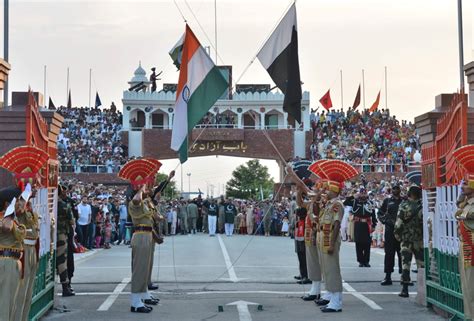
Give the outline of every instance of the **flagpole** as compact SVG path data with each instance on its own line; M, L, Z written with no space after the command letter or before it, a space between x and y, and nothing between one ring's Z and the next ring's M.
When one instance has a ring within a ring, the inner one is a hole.
M343 100L343 72L341 68L340 72L341 90L341 109L345 108L344 107Z
M363 103L364 109L366 108L365 97L365 73L363 68L362 71L362 76L363 92Z
M460 70L459 68L460 76L460 88L463 93L464 91L464 64L463 33L463 27L462 6L462 0L458 0L458 25L459 47L459 64Z
M44 99L44 106L46 106L46 79L47 67L48 66L44 65L44 93L43 91Z
M184 190L183 189L183 174L182 163L180 164L181 180L181 194L182 194Z
M90 67L89 78L89 108L91 108L91 80L92 74L92 70Z
M215 63L217 66L218 62L218 53L217 48L218 43L217 24L217 0L214 1L215 17L215 50L216 54Z
M387 110L388 106L388 94L387 87L388 89L387 80L387 66L385 66L385 107Z
M66 101L68 101L69 95L69 67L67 67L67 90L66 97Z
M3 57L6 62L9 62L9 0L4 0L4 57ZM8 75L4 83L3 93L4 95L3 101L3 105L4 107L8 107L9 102L8 101Z

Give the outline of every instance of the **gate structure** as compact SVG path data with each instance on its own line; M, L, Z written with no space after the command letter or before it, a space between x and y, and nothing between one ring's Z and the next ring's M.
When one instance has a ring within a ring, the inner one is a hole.
M459 241L457 224L454 214L457 208L456 201L460 192L459 184L462 177L462 171L457 165L451 153L456 149L468 143L467 116L467 102L464 94L456 94L444 115L437 122L434 142L422 146L422 154L423 158L422 169L425 261L426 285L426 299L428 304L435 306L453 315L453 319L464 319L463 310L463 302L458 264Z
M39 111L38 106L32 94L29 92L28 103L25 108L26 118L26 134L25 141L26 145L33 145L45 151L49 154L49 158L47 166L41 170L41 182L43 187L38 191L33 203L33 208L37 211L41 218L40 227L40 241L39 263L33 291L32 305L30 311L29 320L37 320L49 310L53 306L54 300L55 266L55 238L56 232L54 223L56 219L58 169L56 137L62 124L53 124L59 120L53 118L53 123L50 127Z

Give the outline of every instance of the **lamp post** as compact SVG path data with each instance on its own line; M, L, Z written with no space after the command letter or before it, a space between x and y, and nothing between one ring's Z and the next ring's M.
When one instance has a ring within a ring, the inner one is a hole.
M189 199L190 197L190 190L191 192L190 185L190 181L191 173L187 173L188 179L188 187Z

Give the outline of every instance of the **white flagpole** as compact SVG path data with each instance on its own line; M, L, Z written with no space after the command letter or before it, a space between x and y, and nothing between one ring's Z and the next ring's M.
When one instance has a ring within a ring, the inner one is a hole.
M363 103L364 109L366 108L365 97L365 73L363 68L362 71L362 81L363 87L362 85L363 89Z
M44 93L43 91L44 99L44 108L48 102L47 103L46 87L46 80L47 67L48 66L44 65ZM49 108L49 103L48 106Z
M345 108L344 107L343 98L343 72L341 68L340 73L340 80L341 84L340 82L341 88L341 109Z
M89 78L89 108L91 108L91 80L92 74L92 70L90 67Z

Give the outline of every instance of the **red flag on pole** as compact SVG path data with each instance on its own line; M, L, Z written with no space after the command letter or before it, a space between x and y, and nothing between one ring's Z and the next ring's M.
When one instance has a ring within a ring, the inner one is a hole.
M330 90L327 91L327 92L319 101L323 107L327 110L328 110L333 107L332 102L330 95Z
M358 89L355 99L355 100L353 104L352 109L354 110L360 105L361 99L361 88L360 83Z
M375 101L371 107L370 106L369 112L374 112L378 108L380 100L380 90Z

